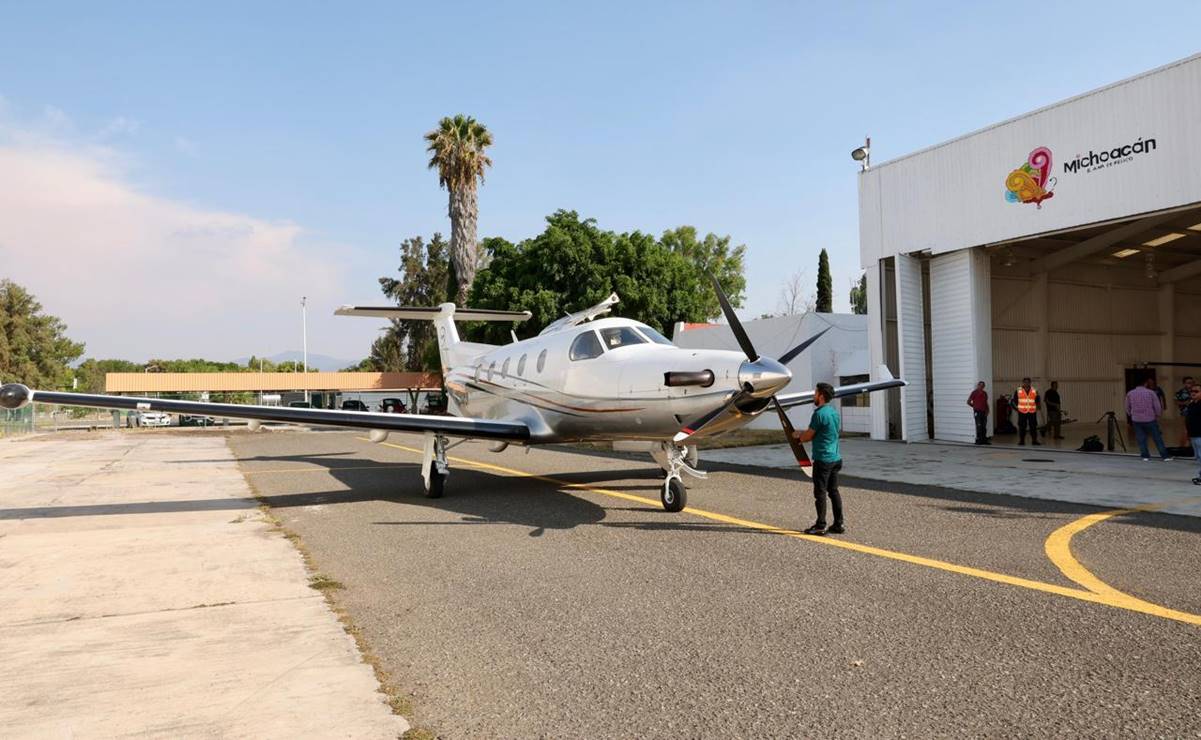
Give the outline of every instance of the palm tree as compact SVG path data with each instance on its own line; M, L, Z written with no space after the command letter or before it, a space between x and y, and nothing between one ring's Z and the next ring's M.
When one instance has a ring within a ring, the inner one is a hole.
M432 155L428 167L438 170L440 186L445 187L449 194L448 212L451 222L450 259L456 288L453 300L460 305L464 305L468 291L474 279L477 265L477 245L476 241L478 212L477 186L483 181L485 169L493 164L484 150L494 142L491 133L472 117L460 114L442 118L437 127L425 135L427 150Z

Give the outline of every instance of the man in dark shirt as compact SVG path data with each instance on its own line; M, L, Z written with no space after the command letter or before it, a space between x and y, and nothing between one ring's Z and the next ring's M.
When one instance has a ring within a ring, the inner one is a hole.
M984 381L979 381L976 387L967 398L967 405L972 408L974 417L976 432L975 444L980 445L992 444L988 438L987 425L989 410L989 403Z
M1190 439L1194 455L1194 460L1198 467L1198 475L1191 480L1194 485L1201 485L1201 385L1195 384L1190 388L1190 403L1185 407L1184 412L1187 433Z
M1054 439L1061 440L1065 438L1061 435L1062 414L1061 399L1058 390L1058 381L1052 381L1049 389L1045 395L1044 399L1048 417L1048 433Z

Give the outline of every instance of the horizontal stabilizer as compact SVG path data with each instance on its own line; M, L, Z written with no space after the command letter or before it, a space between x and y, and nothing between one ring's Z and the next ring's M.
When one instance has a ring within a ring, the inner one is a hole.
M374 307L345 305L334 311L337 316L358 316L405 320L434 320L444 315L442 307L412 307L392 306ZM453 318L462 321L509 321L514 322L528 320L533 314L528 311L507 311L488 309L456 308L453 312Z

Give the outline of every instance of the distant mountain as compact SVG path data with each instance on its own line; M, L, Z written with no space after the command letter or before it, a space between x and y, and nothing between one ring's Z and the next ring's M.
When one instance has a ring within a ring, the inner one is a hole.
M358 360L341 359L319 354L309 353L308 358L308 367L324 371L338 371L356 364L360 361ZM291 361L300 362L303 358L302 351L291 350L262 358L276 363ZM233 361L244 365L249 361L250 357L241 357Z

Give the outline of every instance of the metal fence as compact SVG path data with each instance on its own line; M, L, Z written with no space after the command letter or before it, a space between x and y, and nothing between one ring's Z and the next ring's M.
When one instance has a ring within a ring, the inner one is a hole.
M20 409L12 410L0 409L0 437L7 437L32 433L34 429L34 409L31 405Z

